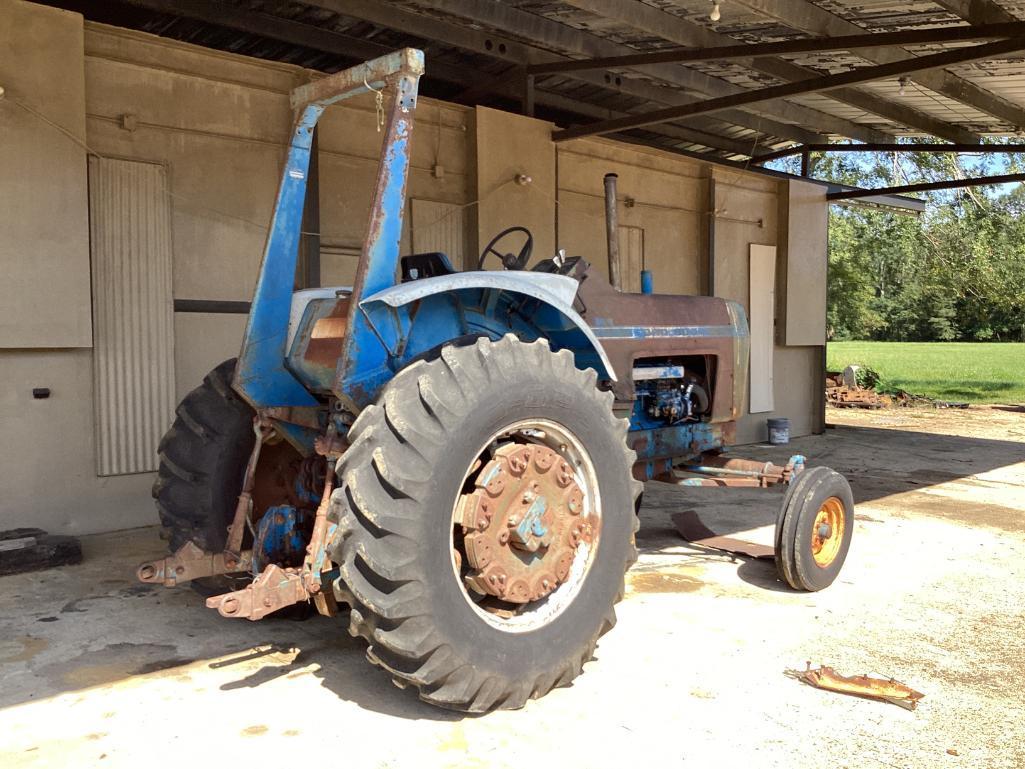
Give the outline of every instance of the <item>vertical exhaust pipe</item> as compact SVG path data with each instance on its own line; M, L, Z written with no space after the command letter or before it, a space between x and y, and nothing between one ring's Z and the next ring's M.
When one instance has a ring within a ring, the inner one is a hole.
M609 278L612 285L618 292L621 288L618 229L617 196L617 174L609 173L604 176L605 206Z

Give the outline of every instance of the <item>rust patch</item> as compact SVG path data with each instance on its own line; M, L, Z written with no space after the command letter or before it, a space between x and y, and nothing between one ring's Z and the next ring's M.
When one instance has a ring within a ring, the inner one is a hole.
M334 369L342 353L348 328L350 305L350 297L346 296L338 299L328 315L317 320L312 327L309 341L303 355L305 361L318 366Z
M466 557L470 570L465 579L466 585L480 594L495 596L509 603L522 604L544 598L568 578L578 545L594 543L600 523L585 510L584 494L574 479L571 466L552 449L538 445L507 444L498 449L493 460L486 465L475 482L475 490L461 497L459 511Z
M47 639L30 636L23 636L9 641L0 642L0 652L5 656L0 656L0 664L30 661L50 645Z
M915 710L918 703L925 695L893 679L883 679L865 675L843 676L827 665L813 670L808 662L805 671L787 670L785 674L814 687L849 695L889 702L908 710Z

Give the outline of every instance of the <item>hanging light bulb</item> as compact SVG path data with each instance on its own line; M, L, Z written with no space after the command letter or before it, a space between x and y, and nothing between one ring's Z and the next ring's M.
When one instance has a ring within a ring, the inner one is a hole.
M905 96L906 91L906 87L909 81L907 77L899 77L898 82L899 86L898 93L901 97Z
M709 14L709 19L714 22L719 21L721 17L720 7L720 3L717 1L713 1L712 9Z

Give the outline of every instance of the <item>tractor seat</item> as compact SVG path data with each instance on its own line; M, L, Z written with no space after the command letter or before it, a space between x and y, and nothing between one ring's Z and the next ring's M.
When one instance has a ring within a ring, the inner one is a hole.
M430 252L403 256L400 261L401 269L401 279L403 283L425 278L455 274L456 270L452 266L446 254L439 252Z

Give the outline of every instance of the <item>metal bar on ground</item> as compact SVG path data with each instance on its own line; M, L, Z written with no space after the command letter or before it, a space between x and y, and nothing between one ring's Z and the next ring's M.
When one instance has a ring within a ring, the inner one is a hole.
M552 62L528 66L527 71L531 74L550 74L647 65L661 63L685 63L805 53L852 50L863 48L927 44L931 43L965 41L992 38L1008 38L1025 35L1025 21L974 26L956 26L928 29L906 30L894 32L842 35L830 38L808 38L766 43L742 44L695 48L678 48L654 52L570 61Z
M691 103L634 116L604 121L553 132L552 139L557 142L585 136L599 135L642 127L677 119L792 96L823 91L956 64L999 57L1025 48L1025 37L954 49L925 56L909 58L886 64L856 69L841 73L803 80Z

